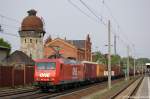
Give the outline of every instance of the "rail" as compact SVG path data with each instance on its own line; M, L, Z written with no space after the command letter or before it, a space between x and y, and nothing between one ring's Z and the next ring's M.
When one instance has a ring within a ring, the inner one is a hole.
M128 84L128 85L123 88L111 97L110 99L114 99L118 96L128 88L134 83L140 79L140 80L136 86L135 86L133 91L130 93L129 92L129 96L127 97L129 97L133 96L138 89L140 85L143 80L144 77L140 77L142 78L136 79Z

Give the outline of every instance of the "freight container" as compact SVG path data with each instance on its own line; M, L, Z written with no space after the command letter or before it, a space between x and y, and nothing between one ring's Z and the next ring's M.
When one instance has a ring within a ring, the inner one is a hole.
M83 61L82 63L84 66L85 80L95 80L97 77L97 70L96 72L97 63L93 62Z
M106 71L106 66L102 64L97 64L97 69L96 67L97 71L96 69L97 73L97 77L99 78L100 77L104 77L104 71Z

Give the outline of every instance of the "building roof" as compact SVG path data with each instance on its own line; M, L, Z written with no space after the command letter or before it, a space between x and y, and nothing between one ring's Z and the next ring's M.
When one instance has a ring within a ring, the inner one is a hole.
M5 64L20 64L31 65L29 66L34 65L34 62L31 57L27 56L26 54L21 51L16 50L15 52L14 52L9 56L5 58L2 62Z
M85 42L87 41L83 40L67 40L65 41L75 46L80 49L82 49L83 48L84 50L85 46Z
M43 31L43 23L41 19L37 16L36 15L36 11L32 9L33 10L29 10L28 12L28 16L23 19L21 26L21 31L27 31L31 30L38 31Z
M4 50L8 50L6 51L10 50L10 48L2 46L0 46L0 49Z
M57 38L55 39L50 42L45 42L45 46L47 46L55 42L59 42L58 41L62 42L67 45L73 48L75 48L77 47L72 44L65 41L67 40L64 40L60 38Z

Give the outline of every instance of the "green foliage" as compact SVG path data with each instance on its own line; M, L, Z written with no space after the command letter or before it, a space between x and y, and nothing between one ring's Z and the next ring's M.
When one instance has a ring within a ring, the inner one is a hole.
M119 55L111 55L111 63L112 65L116 65L120 64L121 58Z
M0 38L0 46L8 48L11 50L11 44L6 41L3 40L3 38ZM10 52L10 51L9 50L9 52Z
M96 62L100 63L101 64L106 64L106 59L104 55L100 52L99 51L94 53L95 55L94 54L95 57L93 61Z
M123 57L121 60L121 67L122 65L125 69L127 65L127 61L128 57ZM130 56L129 59L129 64L130 68L133 68L134 66L134 58Z
M127 61L128 57L122 57L118 55L111 55L111 65L115 65L113 66L118 65L119 65L123 67L125 69L127 66ZM102 53L98 51L99 52L95 52L94 55L93 61L96 62L100 63L101 64L108 64L108 59L107 55L103 54ZM138 66L145 65L145 63L150 63L150 59L146 58L137 58L139 59L135 59L135 65ZM133 68L134 66L134 59L131 55L129 58L129 64L130 68Z
M136 60L137 62L137 64L141 64L150 63L150 59L146 58L140 58Z

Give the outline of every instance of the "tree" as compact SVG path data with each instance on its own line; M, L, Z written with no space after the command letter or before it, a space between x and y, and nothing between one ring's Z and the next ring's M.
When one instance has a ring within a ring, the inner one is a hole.
M146 58L139 58L135 61L138 61L136 62L142 64L149 63L150 63L150 59Z
M93 61L96 62L100 63L101 64L106 64L107 61L104 55L99 51L95 52L93 56L94 56Z
M11 44L6 41L3 40L3 38L0 38L0 46L5 47L9 49L10 49L9 52L10 54L11 48Z
M121 58L119 55L111 55L111 63L112 65L116 65L120 64Z
M123 67L124 68L128 67L127 66L127 61L128 57L123 57L121 60L121 64ZM131 56L129 56L129 66L130 68L134 68L134 58Z

